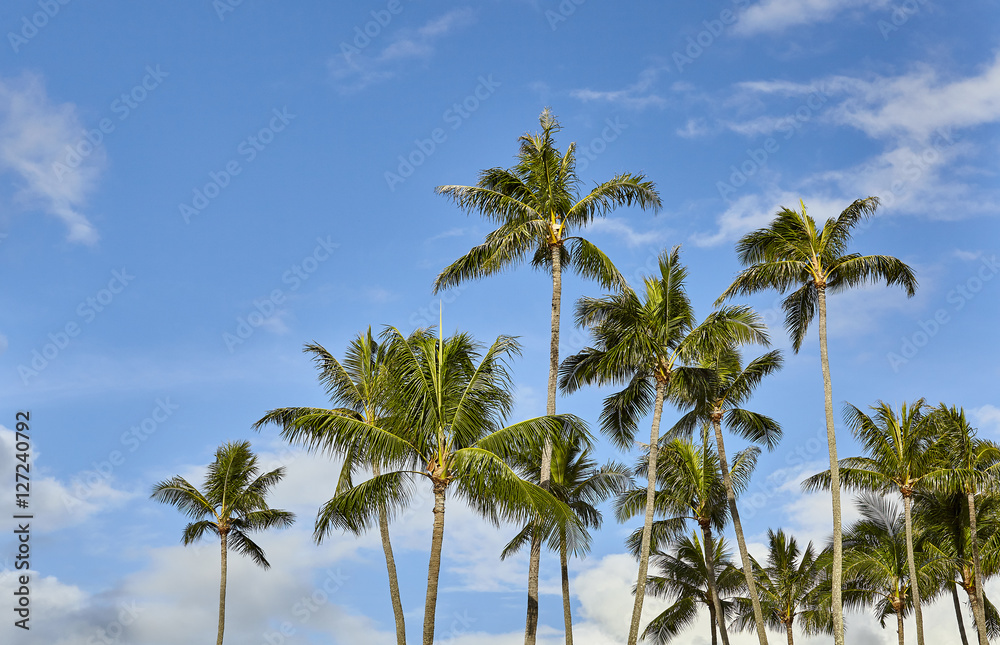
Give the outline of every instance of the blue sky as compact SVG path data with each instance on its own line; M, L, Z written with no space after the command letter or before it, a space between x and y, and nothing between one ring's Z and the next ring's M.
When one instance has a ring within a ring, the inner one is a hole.
M884 204L854 240L857 251L893 254L913 266L921 285L914 299L879 285L830 299L830 342L835 405L921 398L964 406L985 437L1000 438L994 321L998 313L997 159L1000 83L996 1L854 0L617 3L589 1L267 3L254 0L166 4L7 0L0 13L0 308L0 458L4 505L13 510L14 413L30 409L33 437L32 632L3 623L4 642L73 645L109 640L152 645L193 642L214 631L219 550L179 545L183 516L147 498L152 483L178 473L197 480L222 441L249 438L267 463L289 468L273 502L299 514L293 529L260 536L273 570L231 558L227 636L235 643L394 643L384 564L376 536L333 536L318 548L310 539L315 511L331 494L338 464L284 447L273 430L255 434L249 426L271 408L326 403L302 344L319 341L336 355L366 326L411 329L437 322L433 277L491 230L432 192L436 185L474 183L480 169L513 164L518 135L538 130L538 114L549 105L561 121L560 149L574 141L585 187L621 172L640 172L656 183L664 205L659 214L619 208L587 233L634 282L649 271L661 249L681 244L696 312L703 317L738 269L733 242L801 199L817 219L836 215L854 199L875 194ZM759 554L769 526L821 541L829 533L828 497L802 495L797 483L825 464L821 379L815 333L792 355L772 293L747 300L765 315L787 367L760 387L754 406L781 421L786 436L774 452L763 456L744 504L748 537ZM521 642L527 560L497 558L513 527L497 532L456 504L448 509L437 633L448 644ZM524 268L443 294L445 326L490 342L499 334L519 335L525 353L515 366L518 419L544 412L549 296L548 277ZM617 525L608 512L589 558L571 563L578 643L603 645L624 639L636 566L621 544L635 524ZM421 624L431 513L426 500L391 527L411 639ZM543 558L542 643L562 642L557 559ZM853 644L890 643L896 636L865 615L849 616ZM590 389L559 400L558 408L596 422L604 392ZM929 634L951 639L955 621L946 602L927 610ZM600 289L572 275L565 280L564 308ZM587 344L565 316L563 356ZM9 574L16 545L7 529L0 541L3 574ZM857 454L849 434L840 426L840 455ZM703 620L685 642L708 643ZM635 459L603 444L601 458ZM2 574L0 590L9 599L15 577ZM649 600L647 618L664 605Z

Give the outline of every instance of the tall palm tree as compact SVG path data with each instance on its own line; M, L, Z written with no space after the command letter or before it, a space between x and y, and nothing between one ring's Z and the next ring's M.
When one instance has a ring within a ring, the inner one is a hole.
M375 521L382 508L390 517L408 504L412 496L414 478L423 478L430 484L434 497L432 534L423 630L423 645L434 644L436 602L441 563L446 495L450 489L489 522L524 522L539 514L548 514L557 522L571 522L569 509L542 488L517 476L506 461L519 453L539 448L547 436L562 431L564 423L586 433L583 422L570 415L538 417L504 427L513 402L509 361L521 351L515 339L502 335L485 351L466 333L444 338L419 329L407 338L393 327L384 332L389 380L391 422L375 425L349 417L323 413L287 419L271 413L261 421L282 424L282 436L295 443L312 434L336 452L360 451L367 461L380 464L385 471L333 497L320 510L314 531L318 539L337 528L360 534Z
M576 318L579 325L590 329L595 344L566 359L562 364L560 385L565 392L572 392L586 384L613 384L626 386L621 391L606 398L601 416L601 428L620 449L627 450L632 445L639 420L652 409L653 414L649 445L649 470L644 524L635 602L631 619L628 645L637 643L648 566L650 537L653 523L660 421L664 401L668 399L681 404L697 396L693 393L709 379L709 370L692 365L698 357L719 349L749 342L767 343L766 328L747 307L726 307L712 313L698 325L684 286L687 270L679 261L679 247L659 255L659 274L644 279L645 293L641 296L630 287L623 287L618 293L602 298L581 298L577 305Z
M329 416L343 416L375 426L385 423L389 416L388 401L388 388L389 376L386 361L386 348L375 339L370 328L356 337L349 344L343 364L321 345L313 343L305 346L304 351L311 354L319 372L319 378L332 402L341 406L331 409L304 407L283 408L272 411L254 426L258 429L268 422L276 422L284 426L295 425L300 418L307 420L297 426L302 430L294 435L295 441L311 451L328 451L332 448L325 440L324 426L330 422ZM395 621L397 645L405 645L405 623L394 557L389 533L388 516L385 509L378 509L378 523L388 574L391 599ZM340 494L353 486L354 473L368 466L376 477L380 474L380 464L365 459L360 446L345 453L332 455L343 459L343 464L334 495Z
M713 429L731 517L733 522L752 609L755 617L755 626L760 642L765 642L763 614L740 518L726 456L722 427L723 421L733 431L749 441L764 445L771 450L780 439L782 432L780 425L768 416L740 408L751 396L756 387L764 377L780 369L782 365L781 351L774 350L754 359L744 368L741 364L741 355L735 347L722 351L702 358L702 365L712 370L713 376L699 400L694 401L694 407L677 422L671 432L689 435L697 424L710 424Z
M657 489L654 499L655 512L666 519L653 521L650 542L650 553L661 550L670 541L685 532L688 520L695 520L701 531L707 571L714 571L715 540L713 530L721 532L727 523L729 518L725 487L721 478L719 458L709 446L707 432L701 447L687 441L675 439L660 448L664 466L657 471ZM748 484L760 450L752 447L736 455L732 473L736 489L742 493ZM619 498L616 503L616 516L620 523L645 512L645 490L635 488ZM714 606L713 618L720 619L725 615L714 577L706 576L709 598ZM639 528L628 538L627 545L633 554L640 555L643 529ZM648 476L648 457L643 454L636 469L638 476ZM720 621L718 628L724 645L728 645L729 639L725 624Z
M927 420L925 414L927 407L923 399L918 399L908 406L904 401L897 415L887 403L880 401L871 408L875 415L869 416L853 405L847 404L844 408L845 421L868 456L843 459L839 461L840 483L846 489L851 490L901 494L904 506L905 536L913 607L918 645L924 645L924 640L919 579L917 575L913 541L912 505L914 491L942 468L940 442L936 442L933 427ZM830 470L804 480L803 488L808 491L827 489L832 485Z
M769 528L767 564L762 567L754 560L752 564L761 594L767 626L772 629L785 631L788 645L793 645L793 627L797 620L807 633L832 632L832 621L828 606L823 603L823 590L830 585L823 557L827 552L817 553L810 541L802 551L793 536L788 536L781 530L775 531ZM738 629L753 630L757 621L750 600L737 598L735 604L737 615L734 624Z
M561 575L566 645L573 645L572 618L568 566L569 555L582 556L589 552L591 543L590 528L601 528L602 514L596 506L613 496L625 492L631 483L631 471L621 463L609 462L599 468L592 458L592 447L586 437L578 433L568 432L557 436L552 443L550 491L554 497L568 506L577 521L565 524L529 522L504 548L500 558L506 559L530 543L533 531L540 530L550 549L559 552ZM514 461L527 480L538 483L541 449L528 454L518 456Z
M652 596L674 601L672 605L651 620L642 635L646 641L660 645L664 645L693 623L697 616L699 605L707 605L711 619L711 644L716 645L717 641L716 625L723 625L732 608L732 603L727 600L721 603L723 615L719 617L708 586L708 580L714 581L718 593L730 597L738 592L743 583L741 574L734 566L724 540L720 539L715 545L713 556L714 568L706 563L704 548L696 532L679 540L672 554L658 551L653 554L653 565L660 571L659 575L651 575L646 582L646 592Z
M224 443L216 452L214 462L209 465L203 485L200 490L178 475L160 482L153 487L151 498L174 506L194 521L185 526L182 539L185 545L195 542L208 533L220 537L221 555L221 573L217 645L222 645L224 631L227 576L227 556L230 548L247 557L266 570L270 566L263 551L247 534L275 527L289 527L294 521L294 513L267 507L266 498L271 488L281 480L285 472L283 466L258 476L257 456L252 452L249 441Z
M774 288L780 293L795 289L783 301L786 328L791 336L794 351L799 351L813 317L818 313L820 355L824 386L826 425L832 481L833 530L832 597L835 645L844 645L843 617L841 591L843 558L840 490L830 373L827 346L826 294L840 292L872 281L883 280L889 285L901 285L910 297L914 295L917 283L911 268L892 256L847 253L853 228L874 213L879 203L877 196L854 201L836 218L829 218L820 230L800 200L801 212L782 207L768 227L747 234L737 244L738 259L746 267L720 297L719 302L736 295L746 295Z
M862 519L850 526L844 537L846 555L844 564L845 588L844 599L847 607L860 608L872 607L883 628L888 615L896 615L899 645L904 645L904 619L911 609L913 598L911 591L912 584L905 535L905 519L895 504L883 497L870 492L860 494L858 505ZM921 551L917 551L917 576L927 583L947 575L947 564L944 560L929 558Z
M1000 466L1000 448L994 443L977 439L976 432L965 418L964 410L954 407L949 407L942 403L931 413L931 421L943 436L943 443L949 458L947 466L932 478L931 485L939 489L962 493L966 496L974 570L974 580L976 600L973 604L980 645L985 645L987 632L986 605L983 595L983 579L979 546L976 506L976 495L988 488L995 487Z
M617 207L634 205L659 210L661 203L655 185L640 174L624 173L598 185L581 197L578 192L581 182L576 173L575 143L571 143L564 154L555 147L554 136L562 127L547 107L540 115L541 133L521 135L518 163L510 169L496 167L482 171L476 186L451 185L439 186L435 191L452 199L458 207L468 212L476 212L499 226L482 243L444 269L435 281L434 291L455 286L465 281L495 275L530 257L532 266L550 272L552 277L549 366L546 415L556 414L556 389L559 361L559 341L563 268L570 268L586 278L596 279L606 288L623 284L624 280L611 261L600 249L577 233L598 217L602 217ZM525 645L534 645L538 618L538 572L541 548L540 539L533 539L530 554ZM551 446L545 445L540 468L540 481L543 488L548 485Z

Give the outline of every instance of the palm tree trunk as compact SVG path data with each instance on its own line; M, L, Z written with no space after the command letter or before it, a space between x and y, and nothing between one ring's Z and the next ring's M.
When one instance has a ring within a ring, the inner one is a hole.
M657 474L657 462L659 431L659 427L665 393L666 383L657 381L657 385L649 447L647 492L645 514L641 543L639 567L634 605L630 625L628 640L628 645L636 645L638 637L648 569L651 534L654 512L654 504Z
M832 396L832 392L827 343L827 314L826 310L825 285L817 284L819 317L818 323L821 364L824 383L824 399L831 479L831 485L833 524L833 558L831 575L832 589L832 607L835 645L845 645L842 594L843 553L841 516L841 495Z
M985 611L985 605L983 599L982 580L982 573L978 540L974 493L967 492L970 523L970 538L972 549L974 569L974 579L976 602L974 606L974 614L980 645L987 645Z
M222 645L223 641L225 618L225 608L227 577L227 554L228 550L227 539L227 533L222 530L220 539L221 545L221 574L218 629L217 645Z
M441 557L444 528L445 496L446 484L439 482L434 482L434 489L435 501L433 511L434 516L431 548L428 573L428 580L423 631L423 645L433 645L434 640L435 616L438 584L441 562Z
M725 615L722 609L721 602L716 585L714 551L714 542L710 525L706 523L701 526L703 532L704 546L703 544L706 566L706 579L710 598L715 610L715 614L722 640L723 645L729 645L728 634L725 627Z
M785 623L786 629L787 645L794 645L793 640L793 631L792 622L790 621Z
M960 634L962 643L962 645L969 645L966 632L958 593L956 584L951 585L951 592Z
M752 603L757 634L760 645L767 645L768 641L764 625L763 614L753 573L752 565L746 543L738 510L725 450L720 419L713 418L713 426L715 433L718 454L722 471L724 484L726 489L727 499L741 557L744 575L748 586L748 593Z
M565 641L566 645L573 645L572 622L570 592L568 570L568 550L565 533L563 532L560 539L560 560L562 583L565 635Z
M904 636L904 623L901 610L896 610L897 622L898 645L905 645Z
M988 645L988 641L985 634L985 630L980 628L980 623L978 619L981 607L974 592L967 591L974 618L976 618L974 625L977 631L977 638L979 645Z
M549 372L547 388L547 402L546 415L556 414L556 396L558 375L561 299L561 247L553 244L550 248L552 264L552 286ZM525 645L535 645L539 613L538 583L541 551L541 536L536 533L532 535L530 548L527 611L525 638ZM551 471L552 444L546 437L543 447L539 481L542 488L548 490Z
M920 593L913 548L912 537L912 523L911 510L912 500L910 494L904 492L904 512L906 536L906 544L910 581L910 585L913 595L913 602L918 645L924 645L924 640L922 616Z
M397 645L405 645L405 622L402 608L394 557L390 540L387 515L381 508L378 513L378 520L383 548L385 555L389 581L391 599L395 620ZM376 463L373 467L373 475L377 477L380 473L380 467Z
M711 645L717 645L717 617L715 605L710 601L708 604L710 615L711 641Z

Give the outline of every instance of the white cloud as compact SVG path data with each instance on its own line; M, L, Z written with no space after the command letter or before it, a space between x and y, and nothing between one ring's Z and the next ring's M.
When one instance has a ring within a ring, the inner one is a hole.
M637 232L625 219L609 217L607 218L598 218L588 225L589 230L612 235L622 240L630 248L648 245L658 245L664 238L663 231L651 230L643 232Z
M438 41L452 33L468 26L475 20L472 8L458 8L450 11L425 23L417 29L402 29L397 31L384 47L378 49L376 41L381 37L381 32L370 39L370 44L359 50L344 42L341 53L331 58L328 65L332 76L343 92L355 92L376 83L396 77L401 63L413 59L426 59L432 56Z
M617 104L630 109L642 110L648 107L662 107L667 104L667 100L652 91L662 69L658 67L651 67L640 72L638 80L624 89L612 91L598 91L587 88L570 91L571 96L585 102L600 101Z
M847 10L872 10L885 7L889 4L888 0L761 0L742 12L734 29L737 34L748 35L777 33L794 26L800 26L828 22Z
M72 104L53 105L48 98L41 78L33 74L14 79L0 79L0 171L17 176L17 200L27 208L42 210L62 220L69 230L68 239L72 242L92 244L98 240L97 231L81 210L87 196L94 188L105 163L105 150L100 144L94 146L84 138L84 130ZM91 151L78 161L69 157L67 146Z
M981 430L993 434L1000 434L1000 408L990 404L987 404L970 410L972 418Z

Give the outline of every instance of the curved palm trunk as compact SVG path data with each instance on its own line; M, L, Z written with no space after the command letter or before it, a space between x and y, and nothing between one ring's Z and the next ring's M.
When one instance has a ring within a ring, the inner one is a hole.
M897 619L897 623L898 645L905 645L904 636L904 623L901 610L897 610L896 613Z
M227 534L224 530L221 534L221 574L218 629L217 645L222 645L223 640L225 617L225 608L227 577Z
M959 596L956 585L952 583L951 588L951 592L960 634L961 637L962 645L969 645L963 619Z
M827 326L825 285L817 285L819 317L818 326L822 373L824 381L824 394L826 425L830 463L833 528L833 558L831 575L832 589L832 607L835 645L845 645L842 594L843 553L841 515L841 493L832 398L832 391L827 344Z
M715 575L714 542L710 525L706 523L701 526L703 532L704 546L703 544L706 566L706 579L710 598L714 609L715 619L718 625L722 640L723 645L729 645L728 635L725 625L725 615L722 609L721 602L717 588Z
M553 244L550 248L552 264L553 285L551 306L550 353L546 415L556 414L556 397L558 373L561 300L561 247ZM525 645L535 645L539 613L538 583L541 551L541 536L533 534L530 547L528 593L525 639ZM546 438L543 447L540 471L540 486L548 491L550 477L552 448L550 439Z
M563 602L565 633L565 641L566 645L573 645L572 622L569 580L568 571L568 549L564 532L560 540L560 560L562 583Z
M405 645L405 622L402 608L395 563L389 534L387 514L381 508L378 513L378 519L381 538L387 566L391 598L395 621L397 645ZM380 469L376 463L373 467L373 476L380 476Z
M659 427L665 393L666 384L658 381L657 385L653 419L650 438L648 466L648 479L645 514L641 543L639 568L635 598L627 645L636 645L638 637L648 569L651 534L654 512L654 505L657 471L657 463L659 432Z
M982 573L978 540L974 493L967 492L970 523L970 538L972 549L974 569L975 601L973 608L980 645L987 645L985 611L985 605L983 600L982 579Z
M787 641L787 645L794 645L793 640L793 631L792 622L790 621L785 623Z
M434 517L431 548L428 573L428 582L425 606L425 613L423 631L423 645L433 645L434 640L435 616L438 584L440 569L444 527L445 497L446 484L435 482L434 487L435 501L433 511Z
M713 603L709 602L708 604L710 616L711 640L711 645L717 645L717 616L716 609Z
M911 508L912 500L910 494L904 493L904 511L907 555L910 580L910 585L913 595L914 611L918 645L924 645L924 639L922 618L921 601L919 589L919 582L916 569L912 539L912 527Z
M741 522L739 515L724 445L724 441L720 421L713 417L713 426L715 433L718 454L730 512L733 522L742 563L744 575L748 588L748 593L753 607L756 630L760 644L764 645L768 643L764 625L763 612L761 607L749 554L746 544Z

